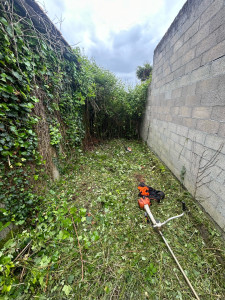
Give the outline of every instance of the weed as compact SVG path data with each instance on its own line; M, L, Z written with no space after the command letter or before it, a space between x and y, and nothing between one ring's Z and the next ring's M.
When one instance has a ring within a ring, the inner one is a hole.
M164 234L201 299L223 299L224 291L224 266L221 261L224 257L224 247L217 231L192 198L168 170L163 172L162 164L143 143L136 141L128 141L133 153L128 153L124 149L122 140L113 140L94 148L88 152L79 151L65 168L65 173L58 182L49 187L42 209L32 221L30 228L25 229L7 242L1 250L0 266L2 274L0 284L4 299L147 299L193 299L192 295L175 263L157 233L146 223L142 211L138 210L137 197L138 174L145 179L146 184L165 192L166 196L163 203L159 204L154 203L151 208L154 216L162 221L181 212L181 200L185 201L191 213L168 224L164 230Z

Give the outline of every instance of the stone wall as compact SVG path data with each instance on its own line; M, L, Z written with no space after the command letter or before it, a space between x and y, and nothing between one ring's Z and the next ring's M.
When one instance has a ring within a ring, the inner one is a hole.
M180 180L184 176L184 185L201 204L207 212L224 231L225 229L225 116L225 0L188 0L154 51L153 75L141 133L142 137L152 149Z

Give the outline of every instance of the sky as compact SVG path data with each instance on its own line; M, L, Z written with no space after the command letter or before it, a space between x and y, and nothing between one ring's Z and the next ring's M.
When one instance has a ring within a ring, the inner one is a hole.
M99 66L112 72L119 78L127 84L134 85L138 83L136 76L136 70L138 66L143 66L145 62L153 63L153 54L155 48L187 0L87 0L39 0L38 2L45 10L52 21L61 32L63 36L72 47L80 47L85 55L94 59Z

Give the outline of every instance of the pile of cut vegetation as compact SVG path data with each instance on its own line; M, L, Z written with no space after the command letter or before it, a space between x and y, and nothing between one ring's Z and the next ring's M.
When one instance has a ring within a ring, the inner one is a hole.
M162 203L153 203L151 210L156 219L164 220L181 212L181 201L185 201L190 212L166 225L164 233L197 293L201 299L223 299L225 293L224 280L224 245L219 233L187 192L167 169L142 142L135 141L113 140L85 152L81 149L74 152L69 164L65 166L60 180L54 184L50 184L44 196L45 200L37 214L30 222L30 227L22 230L5 243L0 253L0 287L3 299L195 299L161 238L145 220L143 211L139 210L137 203L138 195L137 185L142 181L156 189L164 191L166 196ZM132 152L125 151L127 146L131 147Z

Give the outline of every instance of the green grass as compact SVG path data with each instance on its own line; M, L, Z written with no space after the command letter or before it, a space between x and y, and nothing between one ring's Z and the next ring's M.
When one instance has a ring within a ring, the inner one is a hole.
M142 142L135 141L113 140L97 147L91 151L75 153L69 164L64 167L64 174L58 182L50 186L41 210L32 222L31 227L23 231L7 242L0 253L3 275L0 280L2 287L2 299L141 299L194 299L192 294L161 238L145 220L143 211L139 210L137 203L138 195L137 187L141 177L153 188L164 191L166 196L162 204L153 203L151 210L156 219L162 221L181 212L181 201L185 201L190 213L167 224L163 232L200 298L201 299L224 299L225 292L224 279L224 245L219 233L187 192L167 169ZM131 154L125 151L123 143L132 148ZM25 251L21 252L27 244Z

